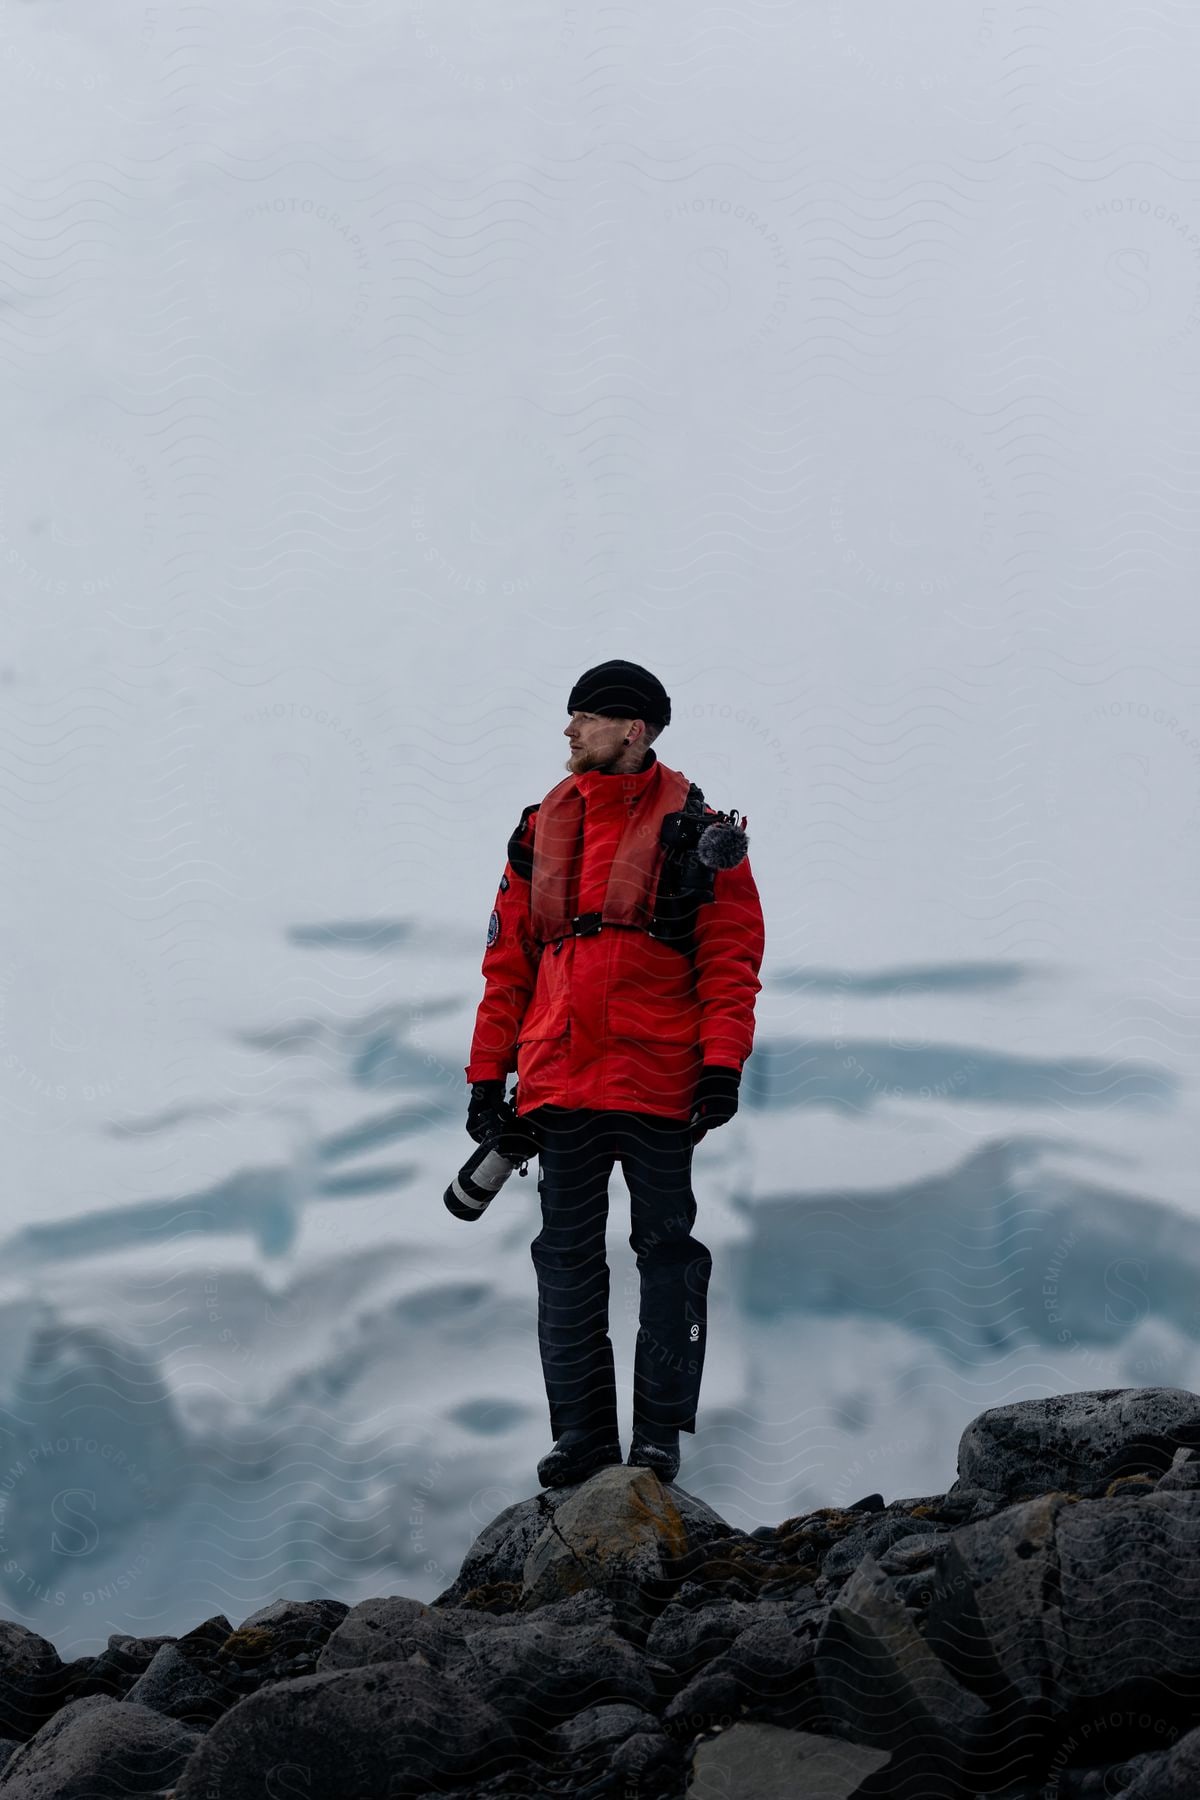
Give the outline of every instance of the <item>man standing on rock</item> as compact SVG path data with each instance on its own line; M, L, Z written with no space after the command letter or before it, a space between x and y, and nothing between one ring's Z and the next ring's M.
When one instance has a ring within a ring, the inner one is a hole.
M760 901L746 854L745 822L707 807L699 788L658 760L651 744L671 721L670 701L660 681L638 664L617 660L587 670L567 699L568 776L524 811L510 841L481 964L485 982L465 1073L472 1089L466 1130L480 1144L513 1117L505 1092L508 1074L517 1073L516 1112L538 1154L542 1228L530 1247L538 1282L538 1333L554 1446L537 1467L542 1486L566 1486L621 1459L612 1346L608 1333L609 1272L605 1252L609 1176L619 1159L631 1198L631 1236L641 1288L629 1464L652 1468L667 1482L679 1473L679 1430L693 1433L704 1357L711 1255L692 1233L697 1208L690 1184L693 1145L736 1113L741 1070L751 1051L765 931Z

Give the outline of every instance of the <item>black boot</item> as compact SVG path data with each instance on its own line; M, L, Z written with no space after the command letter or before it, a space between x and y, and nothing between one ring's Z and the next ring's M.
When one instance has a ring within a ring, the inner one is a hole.
M630 1452L626 1460L627 1465L645 1467L654 1471L664 1483L672 1483L678 1474L680 1459L678 1428L671 1427L661 1428L635 1422Z
M557 1439L553 1448L538 1464L537 1475L541 1487L556 1488L577 1484L603 1467L622 1463L621 1446L615 1430L610 1435L576 1429L568 1429Z

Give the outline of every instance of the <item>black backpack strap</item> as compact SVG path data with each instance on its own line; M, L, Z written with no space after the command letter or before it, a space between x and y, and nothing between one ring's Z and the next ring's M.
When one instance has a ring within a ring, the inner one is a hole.
M702 790L692 782L683 809L664 817L660 834L660 841L666 850L668 863L682 860L688 851L694 850L704 823L705 800Z
M703 793L693 781L687 791L687 797L679 812L668 812L657 838L667 854L667 862L682 856L687 851L696 848L703 822Z
M660 839L666 851L656 894L651 935L675 947L690 957L695 953L694 928L698 907L713 898L712 874L699 860L695 853L700 834L712 820L706 818L703 791L692 782L684 806L680 811L664 816Z
M541 802L531 803L523 808L520 821L510 837L507 848L507 859L514 873L527 881L531 881L533 869L533 847L523 842L529 816L539 809Z

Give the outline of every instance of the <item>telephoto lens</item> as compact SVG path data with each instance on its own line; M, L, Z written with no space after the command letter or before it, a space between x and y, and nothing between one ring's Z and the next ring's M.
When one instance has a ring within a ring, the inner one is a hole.
M476 1148L443 1194L444 1203L451 1215L468 1222L478 1220L518 1166L523 1177L530 1159L536 1152L536 1140L529 1125L513 1117L513 1121Z

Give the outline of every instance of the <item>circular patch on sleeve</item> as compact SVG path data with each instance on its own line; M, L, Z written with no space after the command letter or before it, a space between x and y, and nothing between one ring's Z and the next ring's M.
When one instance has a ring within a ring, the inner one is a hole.
M503 892L508 890L510 884L506 873L500 877L500 891Z
M493 946L498 939L500 927L499 913L494 909L490 916L487 934L487 948Z

